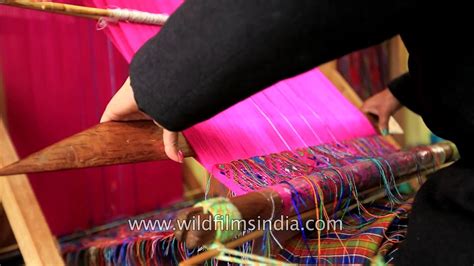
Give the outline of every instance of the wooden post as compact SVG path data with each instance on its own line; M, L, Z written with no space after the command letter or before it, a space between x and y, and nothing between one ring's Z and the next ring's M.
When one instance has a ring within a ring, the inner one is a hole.
M59 248L49 228L26 175L17 175L8 177L0 177L0 199L7 217L24 260L27 265L63 265L64 263L61 258ZM19 160L2 119L0 120L0 166Z

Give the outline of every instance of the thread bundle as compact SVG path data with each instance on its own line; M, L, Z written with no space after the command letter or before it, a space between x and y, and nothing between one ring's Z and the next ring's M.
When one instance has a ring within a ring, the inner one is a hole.
M159 25L164 25L169 16L165 14L156 14L148 12L133 10L123 9L117 8L115 9L108 9L111 18L118 20L140 23Z

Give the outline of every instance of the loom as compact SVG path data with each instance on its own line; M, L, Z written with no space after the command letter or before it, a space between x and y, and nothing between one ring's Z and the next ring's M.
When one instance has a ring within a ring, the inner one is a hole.
M233 196L228 202L238 210L242 219L268 219L278 215L284 215L299 220L315 216L319 218L362 207L362 202L374 200L373 195L384 196L393 204L400 200L397 184L422 174L429 173L456 159L455 149L451 143L443 143L401 151L391 138L379 136L369 120L354 107L361 103L337 73L328 68L322 67L278 83L216 116L185 131L180 138L179 146L186 156L195 156L215 178L227 187ZM114 122L100 124L63 140L12 164L0 169L0 175L9 175L159 160L167 159L162 146L162 131L150 121ZM219 230L178 230L174 232L142 233L130 237L149 248L153 249L150 243L164 243L184 254L183 244L175 244L175 239L184 242L189 250L213 243ZM140 30L120 23L107 28L109 34L126 58L130 60L134 52L154 31L147 26L140 36L134 39L130 35ZM89 260L98 259L105 251L89 251L115 245L113 262L121 261L123 255L132 260L130 253L116 251L118 245L124 247L127 236L123 236L114 243L104 243L98 239L80 247L94 254ZM213 213L206 213L202 207L194 207L190 204L185 204L173 210L174 219L191 220L209 217ZM182 259L197 255L184 263L200 263L213 257L232 252L221 247L182 255ZM240 236L238 232L223 239L227 248L245 247L246 242L266 234L258 231ZM93 16L84 9L52 5L47 5L49 11L57 11L95 18L106 16L99 8ZM69 259L79 254L73 245L66 245L64 251L67 263L75 264ZM150 6L148 12L162 14L158 1ZM27 1L6 1L17 6ZM146 252L134 259L144 264L139 258L151 253ZM302 236L294 233L285 239ZM94 1L98 7L104 7L99 1ZM164 211L158 215L158 219L163 219ZM344 98L342 94L351 99L352 103ZM227 195L227 191L222 191L221 196ZM316 258L321 258L318 249ZM159 253L157 247L152 254Z

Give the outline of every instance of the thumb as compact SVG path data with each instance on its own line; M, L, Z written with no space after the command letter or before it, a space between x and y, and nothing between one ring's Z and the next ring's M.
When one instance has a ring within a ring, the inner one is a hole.
M163 143L165 152L168 157L169 158L174 161L181 163L183 163L184 158L183 154L181 150L178 150L178 133L169 131L164 128L163 129ZM154 120L153 121L158 127L162 128L162 126Z
M166 155L172 160L177 162L182 163L184 158L182 153L178 148L178 133L176 132L172 132L165 129L163 129L163 141Z

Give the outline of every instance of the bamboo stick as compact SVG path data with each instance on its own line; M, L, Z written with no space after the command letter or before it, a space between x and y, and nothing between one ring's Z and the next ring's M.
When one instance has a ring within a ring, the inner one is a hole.
M73 16L88 18L97 20L101 18L110 18L116 20L124 20L114 12L114 9L108 9L91 7L68 4L61 3L47 2L40 2L21 0L0 0L0 4L21 8L40 11ZM163 25L167 17L166 15L154 14L142 11L131 11L134 12L134 16L139 15L143 16L148 17L147 19L131 19L133 18L125 19L128 21L137 23L159 25ZM163 19L157 21L149 18L151 16L162 16ZM125 12L129 12L123 9L121 9Z
M68 4L49 2L37 2L21 0L16 0L10 1L6 1L0 2L2 4L17 7L34 10L57 13L58 12L65 13L71 15L77 16L78 15L82 16L97 17L108 17L110 13L109 10L105 9L89 7Z

